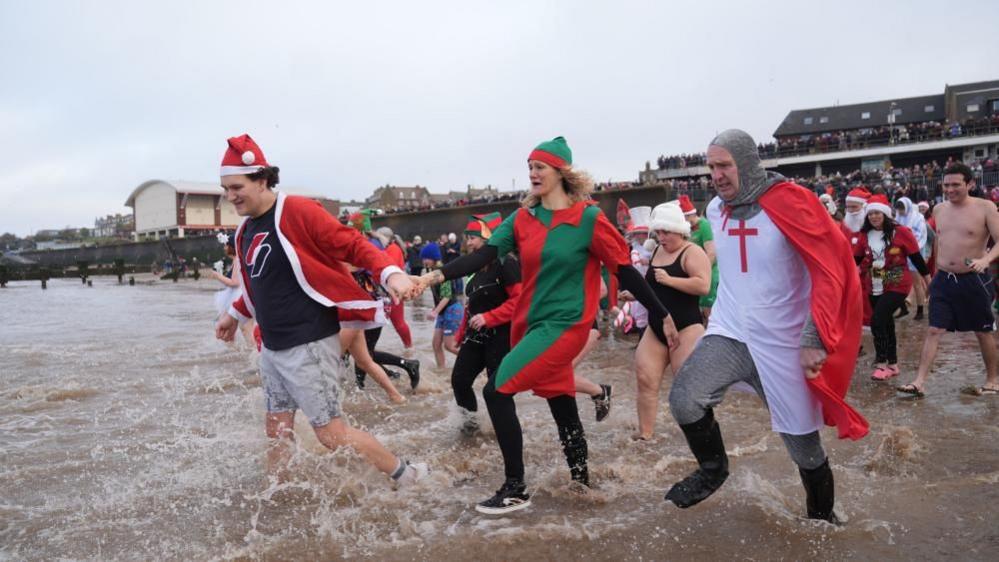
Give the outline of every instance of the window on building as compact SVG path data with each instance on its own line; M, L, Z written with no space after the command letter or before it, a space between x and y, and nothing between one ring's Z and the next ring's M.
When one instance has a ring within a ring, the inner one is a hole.
M892 110L892 115L897 116L903 115L902 114L902 109L898 108Z
M971 113L972 112L978 112L979 110L979 104L975 103L977 104L968 104L966 110L967 108L967 112Z
M822 116L819 118L819 122L823 124L828 123L829 119L827 116Z
M866 120L870 119L870 112L862 112L861 114L861 118L862 120Z
M813 123L813 118L811 117L805 117L803 121L804 123L804 125L812 125Z
M933 105L928 105L924 106L924 112L928 113L932 113L935 109L935 106Z
M995 100L990 100L991 110L992 113L999 113L999 99L993 99Z

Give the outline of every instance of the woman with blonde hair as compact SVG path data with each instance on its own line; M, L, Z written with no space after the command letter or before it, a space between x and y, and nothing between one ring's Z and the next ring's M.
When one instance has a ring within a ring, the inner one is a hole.
M588 450L575 399L575 384L572 362L586 344L598 307L601 262L619 279L622 288L631 292L645 306L658 312L667 340L674 341L677 335L670 316L632 264L627 243L598 207L588 199L593 184L588 175L572 168L572 153L562 136L540 144L528 155L531 189L521 207L494 230L487 245L419 278L422 288L472 273L516 249L520 253L522 290L514 309L511 325L511 349L491 375L483 393L503 456L506 480L494 496L475 506L481 513L502 514L529 506L531 502L524 483L523 438L513 397L519 392L530 391L548 400L573 482L589 487Z
M653 211L649 225L650 236L646 244L653 251L646 278L660 302L669 309L679 336L679 344L672 350L662 329L662 318L650 312L649 323L639 342L636 354L638 432L633 438L644 440L651 439L659 406L659 394L664 373L668 367L677 372L705 331L699 298L710 293L712 276L711 262L704 250L690 240L691 227L677 201L658 205Z

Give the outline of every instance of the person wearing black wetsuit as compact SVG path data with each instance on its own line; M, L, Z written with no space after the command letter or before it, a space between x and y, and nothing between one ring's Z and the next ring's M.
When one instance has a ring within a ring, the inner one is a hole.
M465 287L466 303L466 315L456 339L460 343L459 352L453 367L451 382L456 402L462 412L463 422L461 430L467 436L478 431L477 402L472 386L476 377L485 369L489 380L494 381L496 373L502 360L510 350L510 322L521 288L520 263L514 256L510 255L503 259L492 262L473 275ZM503 221L499 212L486 215L474 215L465 230L466 244L470 251L477 251L485 245L494 229Z

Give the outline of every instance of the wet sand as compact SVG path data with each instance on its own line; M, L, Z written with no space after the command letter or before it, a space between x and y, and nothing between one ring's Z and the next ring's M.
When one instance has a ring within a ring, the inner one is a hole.
M97 278L89 289L72 280L52 280L46 292L35 283L14 282L0 296L0 560L100 559L291 560L378 559L529 560L812 559L996 560L999 556L999 398L964 396L960 388L985 381L975 338L946 335L925 400L898 398L890 385L868 379L874 350L868 334L849 398L870 420L873 432L860 442L838 441L832 428L822 431L837 483L837 511L849 519L842 528L803 519L804 493L795 470L757 397L733 392L716 411L731 459L731 478L715 496L690 510L679 510L661 500L666 488L692 470L695 464L665 404L669 379L664 384L655 440L633 443L634 413L633 340L604 337L579 372L615 387L613 410L607 420L595 424L590 399L578 399L590 445L593 491L582 497L572 489L545 401L525 394L516 400L524 429L527 476L535 504L502 519L480 515L470 506L489 496L502 480L502 461L480 400L481 436L461 437L449 385L450 372L433 369L428 302L406 305L425 382L405 406L394 407L373 383L359 391L348 376L345 409L355 423L366 426L397 453L432 464L432 476L410 489L394 492L385 478L348 452L326 453L299 415L299 440L288 484L275 484L265 470L264 406L253 354L213 340L212 281L117 286L114 278ZM907 318L898 323L903 383L915 370L925 324ZM402 346L392 327L386 327L379 348L399 352Z

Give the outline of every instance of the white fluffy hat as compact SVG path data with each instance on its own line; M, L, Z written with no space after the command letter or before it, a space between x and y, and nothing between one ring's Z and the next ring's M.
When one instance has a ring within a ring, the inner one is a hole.
M652 210L651 206L639 206L628 209L631 221L628 231L629 233L636 232L648 232L649 228L649 222Z
M649 226L650 231L661 231L678 233L684 236L689 236L692 228L683 213L678 202L672 201L656 206L652 211Z

